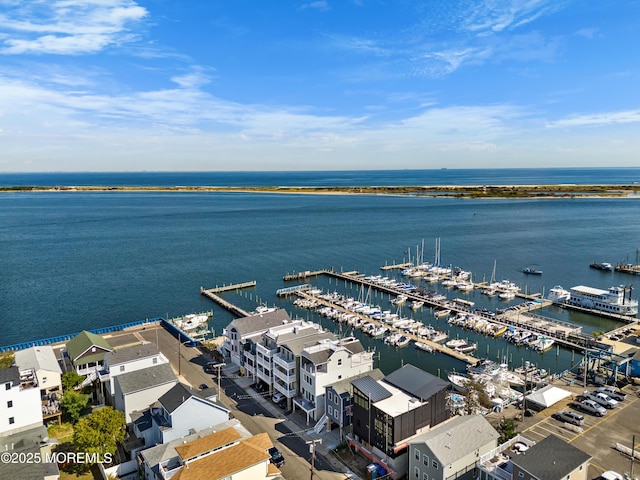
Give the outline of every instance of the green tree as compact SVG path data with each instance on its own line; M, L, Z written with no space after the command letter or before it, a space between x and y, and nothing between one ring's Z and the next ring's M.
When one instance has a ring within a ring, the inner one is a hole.
M515 420L511 418L503 418L501 422L498 427L498 432L501 434L497 443L501 444L512 438L516 436L517 432L517 429Z
M88 396L73 390L67 390L60 401L61 406L63 410L70 419L72 423L76 423L83 411L88 406Z
M12 353L2 353L4 354L0 354L0 370L8 368L12 366L14 362L15 358L14 354Z
M65 391L74 389L78 385L84 380L84 376L79 375L76 371L71 371L64 374L61 379L62 386Z
M103 457L108 454L114 457L117 449L117 444L124 441L126 424L124 414L110 407L103 407L95 410L89 415L80 419L76 424L74 428L73 443L74 447L77 452L85 452L89 454L97 454Z

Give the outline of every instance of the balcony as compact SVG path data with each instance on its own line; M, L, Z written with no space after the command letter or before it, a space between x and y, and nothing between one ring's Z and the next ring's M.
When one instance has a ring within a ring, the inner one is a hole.
M292 398L296 396L297 394L297 388L293 385L289 385L281 384L277 382L274 382L274 388L288 398Z
M273 358L273 363L281 367L285 370L295 370L296 364L295 359L290 361L286 360L286 359L279 355L275 355Z

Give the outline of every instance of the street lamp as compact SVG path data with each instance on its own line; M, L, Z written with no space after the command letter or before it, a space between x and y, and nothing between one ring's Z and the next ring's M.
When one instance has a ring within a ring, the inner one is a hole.
M315 440L308 441L305 443L310 445L310 451L312 455L311 459L311 463L310 480L313 480L314 473L315 451L315 444L318 443L322 443L322 439L313 439Z

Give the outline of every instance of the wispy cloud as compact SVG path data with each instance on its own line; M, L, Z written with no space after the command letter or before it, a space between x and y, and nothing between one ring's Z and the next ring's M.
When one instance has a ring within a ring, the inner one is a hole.
M553 128L589 126L602 126L618 124L624 124L640 122L640 109L615 112L609 112L572 116L553 122L547 124L548 127Z
M148 14L146 9L130 0L27 0L19 3L8 3L9 9L0 15L0 28L5 30L0 53L7 55L30 54L48 54L71 55L92 54L100 51L111 45L130 42L138 37L130 30L130 26L143 20Z
M325 0L316 0L318 1L314 1L300 5L299 8L301 10L309 9L313 9L322 11L326 11L330 9L329 3Z

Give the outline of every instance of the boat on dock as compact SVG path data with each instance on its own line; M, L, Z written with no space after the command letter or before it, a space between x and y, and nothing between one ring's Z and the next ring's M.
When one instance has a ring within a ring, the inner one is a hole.
M445 309L441 310L438 310L433 313L433 316L437 318L440 318L445 317L451 315L452 311L449 309Z
M591 268L596 269L604 271L613 271L614 269L613 265L611 263L607 262L593 262L589 265L590 267Z
M182 317L174 318L169 321L178 328L186 332L194 331L200 328L207 323L212 316L212 312L206 312L198 314L189 314Z
M411 302L411 309L413 310L417 310L424 306L424 301L417 301L415 300Z
M429 353L434 353L435 351L434 347L430 345L423 342L417 341L415 341L414 344L415 348L421 350L425 351Z
M474 352L477 348L477 343L467 343L465 340L465 343L461 345L454 347L454 351L455 350L461 353L469 353Z

